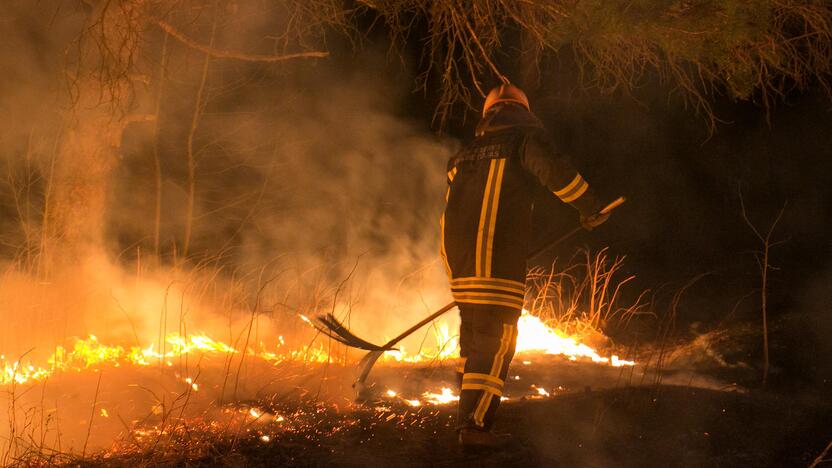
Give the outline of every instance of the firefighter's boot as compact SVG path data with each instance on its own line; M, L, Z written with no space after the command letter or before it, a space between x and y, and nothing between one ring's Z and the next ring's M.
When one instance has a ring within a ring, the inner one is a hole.
M507 434L497 434L491 431L486 431L475 428L466 427L459 430L458 437L459 445L463 451L475 453L476 452L499 450L509 445L511 437Z

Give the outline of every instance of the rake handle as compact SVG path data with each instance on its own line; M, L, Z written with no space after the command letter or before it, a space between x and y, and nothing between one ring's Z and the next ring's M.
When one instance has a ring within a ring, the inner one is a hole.
M584 230L583 226L578 226L560 237L552 241L533 251L527 256L527 260L531 260L559 244L565 241ZM608 204L599 211L598 214L603 215L609 214L613 210L625 202L627 198L621 196Z
M425 325L431 322L456 306L456 302L451 302L416 324L388 342L382 347L385 348L391 347Z

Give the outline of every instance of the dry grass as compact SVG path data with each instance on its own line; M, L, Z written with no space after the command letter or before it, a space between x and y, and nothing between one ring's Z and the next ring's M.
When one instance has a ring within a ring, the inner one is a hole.
M623 275L622 268L625 258L621 256L610 257L608 248L595 253L583 249L562 269L558 270L555 263L550 270L538 269L528 274L530 297L527 301L527 307L529 311L565 333L582 337L602 333L605 325L613 320L620 321L625 326L634 318L640 315L650 314L646 298L649 291L642 291L631 303L622 303L622 295L628 283L635 279L635 275Z

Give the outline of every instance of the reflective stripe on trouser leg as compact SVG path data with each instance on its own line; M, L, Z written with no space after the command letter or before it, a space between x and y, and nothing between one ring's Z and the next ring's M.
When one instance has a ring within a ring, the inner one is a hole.
M491 370L488 375L499 383L499 389L484 387L480 388L483 392L478 401L473 416L474 423L479 427L484 427L485 423L484 420L486 412L492 403L492 399L496 396L499 399L502 394L503 379L501 379L503 367L508 367L508 363L504 362L510 347L513 355L513 350L516 337L516 326L508 324L503 324L503 331L500 342L500 347L498 351L494 356ZM463 377L463 389L466 389L466 377L470 374L466 373Z
M489 430L493 422L493 418L499 404L510 361L513 357L517 333L516 324L520 314L519 309L498 306L461 303L460 305L463 328L469 334L461 345L462 350L467 357L460 395L459 414L459 427L478 427L482 429Z

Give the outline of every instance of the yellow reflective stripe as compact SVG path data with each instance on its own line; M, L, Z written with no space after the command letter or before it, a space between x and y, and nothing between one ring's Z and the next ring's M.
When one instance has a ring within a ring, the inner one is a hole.
M493 360L490 375L494 377L499 378L504 363L503 362L513 339L514 331L514 325L504 324L500 347ZM474 414L474 423L481 427L484 425L484 417L490 405L492 396L490 392L485 391L479 401Z
M513 326L508 324L503 324L503 333L501 337L501 342L500 347L493 361L491 370L489 374L498 378L502 369L503 361L511 342L511 336L513 333Z
M463 383L462 390L481 390L489 394L500 396L502 396L502 390L486 384ZM476 417L475 420L477 424L481 426L483 425L482 420L476 421ZM489 401L490 404L490 398ZM484 411L483 414L484 417Z
M453 182L454 178L458 171L457 167L455 167L448 171L448 178L450 182Z
M554 192L555 196L561 197L569 192L575 188L579 183L583 181L583 179L580 173L577 173L574 179L565 187L560 190Z
M484 391L477 404L473 417L475 425L481 428L484 427L484 417L487 410L490 406L491 401L493 394L489 392Z
M520 302L522 305L523 299L517 296L506 294L494 292L465 291L452 291L452 293L455 297L464 298L497 299Z
M447 254L445 244L445 215L444 211L440 219L440 254L444 263L449 278L453 275L447 258ZM455 167L448 172L449 183L453 182L454 178L458 171L456 167ZM445 202L447 207L451 190L450 184L446 191Z
M491 160L489 171L485 186L482 203L479 223L477 236L476 247L475 271L477 276L482 276L482 262L485 258L482 254L484 245L484 235L486 228L486 219L489 212L489 208L491 197L493 180L496 163L496 160Z
M524 300L514 296L513 296L484 293L478 293L468 292L458 293L452 291L453 298L458 302L477 304L494 305L506 306L511 308L522 309Z
M589 186L587 182L584 181L582 185L572 194L562 197L561 200L567 203L573 202L579 198L585 193Z
M455 296L455 301L460 303L482 305L492 305L501 306L513 309L522 310L522 304L506 301L499 300L473 299L460 299Z
M447 255L445 244L445 217L444 212L440 219L440 254L443 260L446 271L449 278L453 277L450 265L448 260Z
M488 374L476 373L465 373L463 377L463 382L467 381L465 380L476 379L485 380L499 385L500 386L504 386L504 381L497 377Z
M506 160L502 159L497 161L497 172L494 191L492 196L493 200L491 204L491 211L489 217L489 223L488 234L486 238L486 255L484 276L490 277L492 269L493 245L496 223L499 207L500 197Z
M474 277L461 277L459 278L452 279L452 284L460 284L460 285L472 283L492 283L496 285L499 284L516 288L525 291L525 284L522 282L498 278Z
M504 359L510 345L513 326L504 323L501 339L500 347L493 359L490 375L498 378L502 369ZM490 405L491 397L490 393L485 393L478 403L474 416L475 423L481 426L483 425L484 417Z
M486 289L490 290L499 291L511 292L516 294L520 296L525 296L525 291L517 288L513 288L500 286L495 286L487 284L473 284L462 286L464 285L456 285L452 283L452 288L461 290L474 289Z

